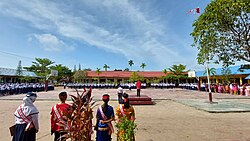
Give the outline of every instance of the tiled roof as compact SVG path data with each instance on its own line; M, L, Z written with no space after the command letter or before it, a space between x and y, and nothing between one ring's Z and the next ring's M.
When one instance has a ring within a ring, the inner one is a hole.
M99 75L95 72L97 71L87 71L87 76L90 77L95 77L112 78L127 78L131 77L131 76L133 72L129 71L101 71L101 73ZM144 71L142 72L136 72L137 74L146 78L154 78L164 76L166 75L161 71Z
M16 69L4 68L0 68L0 76L17 76L17 70ZM24 70L22 70L22 76L37 77L38 77L35 73L30 71Z
M246 74L250 74L250 69L245 69L242 71L239 70L241 66L230 66L229 68L231 71L231 75L235 75ZM197 71L196 74L197 77L201 77L204 76L202 77L206 76L206 73L203 73L207 70L202 70L204 71ZM222 68L216 68L216 76L221 76L222 74Z

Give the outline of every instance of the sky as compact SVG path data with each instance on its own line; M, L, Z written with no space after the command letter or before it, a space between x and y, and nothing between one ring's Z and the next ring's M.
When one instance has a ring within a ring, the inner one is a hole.
M187 69L194 70L204 69L205 67L197 64L196 58L198 51L195 47L190 47L194 39L189 35L193 30L192 23L198 18L199 14L186 14L190 10L199 7L202 14L210 0L72 0L28 0L0 0L0 67L11 68L17 68L20 59L23 67L32 65L32 61L36 58L47 58L55 62L54 64L61 64L73 69L75 65L82 68L89 68L93 70L97 68L103 69L104 63L111 67L109 70L131 68L128 64L128 60L133 60L134 64L131 70L143 70L140 67L142 63L146 63L145 71L161 71L170 67L175 64L181 64L186 65Z

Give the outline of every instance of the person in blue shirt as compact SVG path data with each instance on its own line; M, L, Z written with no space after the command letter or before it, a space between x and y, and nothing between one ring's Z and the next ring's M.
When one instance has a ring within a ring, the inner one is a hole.
M114 111L112 106L108 105L109 100L109 96L108 94L104 94L102 97L103 103L102 105L98 107L96 117L97 120L95 130L97 131L96 136L96 141L111 141L111 135L114 131L113 126L111 122L114 121L115 117L114 115Z

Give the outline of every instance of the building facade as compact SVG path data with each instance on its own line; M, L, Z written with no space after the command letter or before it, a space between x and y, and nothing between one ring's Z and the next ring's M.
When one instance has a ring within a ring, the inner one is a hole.
M5 68L0 68L0 83L12 83L21 82L22 80L21 78L25 77L29 78L29 81L33 82L37 82L37 80L41 77L37 76L34 72L26 71L28 70L23 70L19 72L15 69Z

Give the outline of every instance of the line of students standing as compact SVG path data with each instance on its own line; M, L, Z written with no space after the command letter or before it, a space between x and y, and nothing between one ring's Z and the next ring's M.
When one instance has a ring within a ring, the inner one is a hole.
M23 103L16 109L15 114L15 132L13 136L12 141L36 141L36 134L39 130L38 117L39 112L33 103L34 103L37 97L36 93L30 92L23 98ZM102 96L103 104L98 107L96 114L96 125L94 129L96 130L96 141L111 141L111 135L114 131L112 123L115 119L114 111L112 106L108 104L110 97L107 93ZM65 129L59 124L67 121L66 115L70 112L71 106L65 102L67 98L67 92L60 92L59 97L60 103L54 105L51 110L51 135L55 134L54 135L54 141L65 140L64 136L68 132L60 132ZM135 112L133 107L129 103L128 94L122 92L122 97L119 102L119 105L116 110L116 114L118 117L118 122L120 122L120 119L125 116L130 120L135 121ZM133 139L134 141L134 136Z

